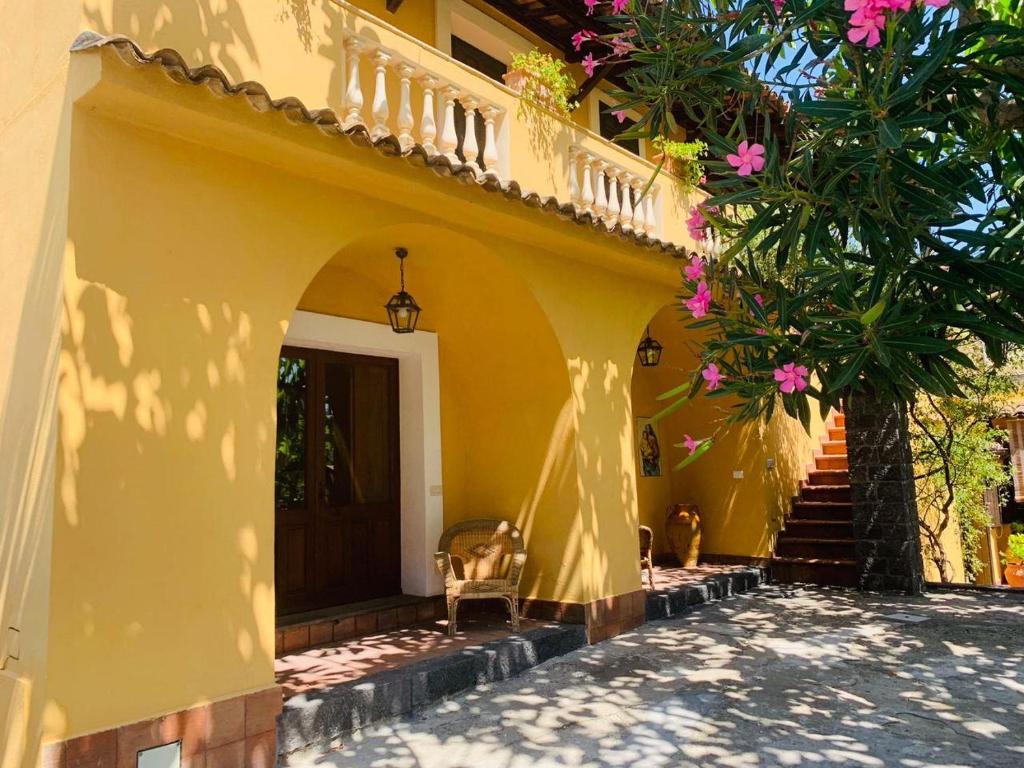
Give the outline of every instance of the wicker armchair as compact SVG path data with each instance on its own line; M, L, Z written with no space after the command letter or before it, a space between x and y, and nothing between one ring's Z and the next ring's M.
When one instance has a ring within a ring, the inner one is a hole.
M653 530L649 527L641 525L639 528L639 537L640 563L642 571L646 569L648 576L649 589L656 589L653 568Z
M526 551L521 532L509 522L495 519L474 519L458 523L446 530L439 540L435 561L444 579L448 614L448 635L456 635L456 616L458 603L465 599L504 599L509 606L513 631L519 631L518 594L519 582L526 559Z

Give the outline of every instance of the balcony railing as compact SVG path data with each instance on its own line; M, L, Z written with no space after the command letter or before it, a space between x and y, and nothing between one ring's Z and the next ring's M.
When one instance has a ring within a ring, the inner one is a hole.
M344 62L343 127L365 126L374 141L394 135L404 151L419 143L428 154L445 156L453 163L467 163L477 175L501 182L515 181L525 190L573 204L578 212L587 212L610 229L618 225L624 231L681 245L691 245L684 224L689 204L686 193L666 175L647 188L656 166L569 120L542 108L523 104L514 91L363 11L338 0L345 17L343 46Z

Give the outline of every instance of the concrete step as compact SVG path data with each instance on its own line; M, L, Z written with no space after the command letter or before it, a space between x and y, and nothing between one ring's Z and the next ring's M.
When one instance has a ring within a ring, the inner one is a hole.
M829 560L852 560L856 558L855 543L852 538L834 539L812 538L799 538L784 530L779 535L776 543L775 554L780 557L788 557Z
M648 621L673 618L685 613L694 606L716 601L751 589L768 581L768 573L766 568L758 566L738 567L731 571L711 576L699 583L663 589L653 590L647 593L646 602L646 617Z
M848 458L846 454L826 454L824 455L819 455L815 457L815 469L820 470L840 470L848 473Z
M799 501L818 502L850 502L851 498L849 485L844 484L842 485L803 485L800 490Z
M794 500L789 521L806 520L824 520L850 522L852 518L852 506L849 502L825 501L808 501Z
M849 472L845 469L815 469L808 472L807 484L813 486L834 486L849 485Z
M847 450L845 441L827 440L821 443L824 454L829 455L846 455Z
M852 522L847 519L795 519L791 517L786 521L784 531L779 534L802 539L827 539L836 540L840 539L854 541Z
M772 581L776 583L807 583L827 586L856 587L858 582L856 564L854 560L830 560L784 557L774 557L770 564Z
M471 689L479 685L513 677L545 661L587 645L584 625L551 624L482 644L464 647L456 651L318 690L293 696L285 701L277 731L280 764L300 763L310 754L327 750L339 740L362 728L393 717L407 715L445 698Z
M830 427L828 430L829 441L841 441L845 442L846 432L844 427Z

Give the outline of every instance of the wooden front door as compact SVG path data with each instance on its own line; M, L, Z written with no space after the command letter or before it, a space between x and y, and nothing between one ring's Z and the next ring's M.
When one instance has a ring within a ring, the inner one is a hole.
M275 562L277 614L281 616L400 594L400 499L398 399L398 360L284 346L279 362L277 406L277 447L275 481Z

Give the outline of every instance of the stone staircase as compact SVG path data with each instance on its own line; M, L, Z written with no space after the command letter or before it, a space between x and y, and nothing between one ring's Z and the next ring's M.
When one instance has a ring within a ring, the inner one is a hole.
M801 485L799 495L793 499L790 513L777 537L771 564L772 581L782 583L808 583L836 586L857 586L855 543L852 524L852 510L845 436L845 415L839 413L834 415L827 429L827 439L822 441L821 452L815 456L815 465Z

